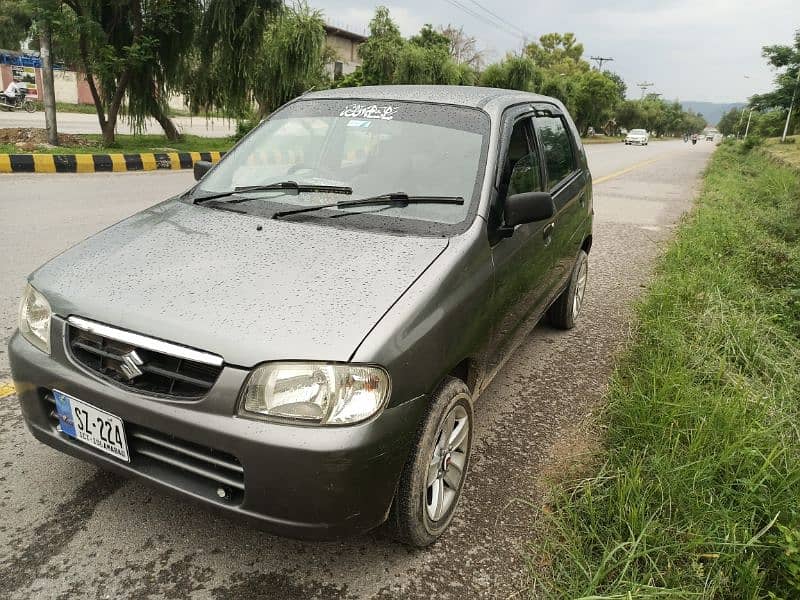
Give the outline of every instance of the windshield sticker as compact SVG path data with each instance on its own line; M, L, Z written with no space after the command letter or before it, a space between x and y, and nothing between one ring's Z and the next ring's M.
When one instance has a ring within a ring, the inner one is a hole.
M353 104L348 106L340 112L340 117L348 117L372 119L389 120L393 119L398 110L397 107L387 106Z
M347 123L347 127L354 127L367 128L371 125L371 121L365 120L360 120L352 119Z

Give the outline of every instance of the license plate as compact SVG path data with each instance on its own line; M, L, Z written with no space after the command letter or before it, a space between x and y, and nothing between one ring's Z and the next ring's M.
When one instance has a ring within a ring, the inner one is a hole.
M53 390L61 431L66 434L80 441L122 460L129 462L128 448L122 419L76 398L57 390Z

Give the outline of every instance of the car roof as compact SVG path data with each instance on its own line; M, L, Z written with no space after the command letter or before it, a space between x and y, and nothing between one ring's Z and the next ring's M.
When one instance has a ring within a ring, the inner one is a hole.
M331 89L308 93L302 96L302 100L315 99L340 99L412 101L456 105L478 108L484 108L491 103L493 107L501 108L525 102L549 102L561 106L561 102L549 97L521 91L487 87L434 85L386 85L384 86L367 86Z

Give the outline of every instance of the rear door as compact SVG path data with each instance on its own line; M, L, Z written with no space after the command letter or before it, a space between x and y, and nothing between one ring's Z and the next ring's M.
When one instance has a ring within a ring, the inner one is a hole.
M542 105L537 107L536 115L533 119L535 130L545 169L545 188L553 197L556 208L556 215L553 221L552 248L555 264L554 275L558 292L565 285L570 275L583 241L584 222L588 215L587 204L587 184L588 172L583 168L582 149L578 144L567 117L555 105Z

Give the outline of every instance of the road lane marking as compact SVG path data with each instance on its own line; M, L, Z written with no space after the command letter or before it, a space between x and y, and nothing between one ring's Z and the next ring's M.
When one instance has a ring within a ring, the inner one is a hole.
M607 181L613 179L637 169L654 163L665 158L665 156L661 156L637 163L626 168L601 177L592 180L592 184L596 185Z
M16 393L15 387L14 387L13 383L6 381L0 381L0 399L7 397Z

